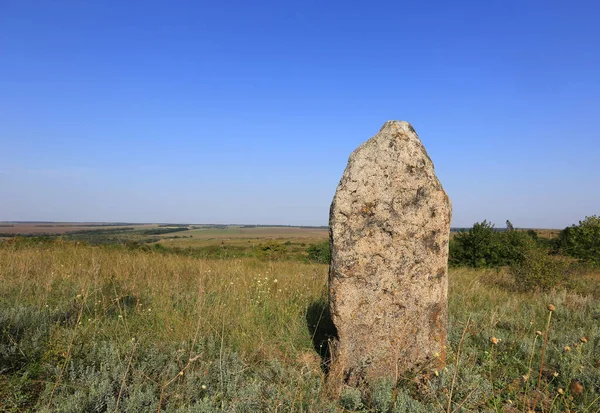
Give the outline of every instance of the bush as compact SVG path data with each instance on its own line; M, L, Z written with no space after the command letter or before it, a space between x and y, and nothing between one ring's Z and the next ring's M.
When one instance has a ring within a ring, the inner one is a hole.
M542 290L548 290L559 285L567 280L569 265L565 258L549 255L547 251L534 245L531 245L523 251L523 258L519 261L512 263L509 269L510 274L514 277L514 281L516 289L522 291L530 291L538 288Z
M473 268L496 266L500 263L499 254L499 249L496 244L498 240L495 233L494 225L484 220L483 222L474 224L472 228L467 231L463 231L457 234L452 241L450 249L451 261L452 265L465 265Z
M331 254L329 241L325 241L320 243L314 244L308 247L307 251L308 255L308 259L313 262L327 264L329 264L331 258Z
M475 223L471 229L458 233L450 242L449 263L454 266L466 266L475 268L486 267L498 267L516 264L523 259L523 253L534 241L529 232L518 231L513 229L512 224L507 220L507 231L497 231L492 223L485 221L479 223Z
M600 265L600 216L590 216L579 222L579 224L565 228L559 235L558 242L558 252L563 253L595 265Z
M286 256L288 251L286 245L273 241L269 241L264 243L260 243L255 249L257 256L262 258L271 259L281 259Z

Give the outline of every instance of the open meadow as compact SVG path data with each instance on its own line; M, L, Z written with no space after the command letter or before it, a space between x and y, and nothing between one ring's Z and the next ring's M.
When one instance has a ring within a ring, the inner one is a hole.
M367 390L345 389L340 400L330 400L324 390L329 328L327 308L327 265L312 262L306 253L244 255L239 258L202 257L167 248L138 245L90 245L76 241L18 238L0 243L0 411L83 412L210 412L215 411L248 412L268 411L279 412L455 412L600 411L600 291L597 272L581 273L567 285L544 292L518 292L506 270L450 268L449 326L447 367L433 375L410 375L397 381L377 383ZM272 240L264 240L262 245L283 245Z
M90 232L106 230L120 231L124 231L136 229L145 229L159 226L155 224L137 224L81 223L55 222L0 222L0 234L5 237L11 237L16 235L29 236L52 236L86 232Z

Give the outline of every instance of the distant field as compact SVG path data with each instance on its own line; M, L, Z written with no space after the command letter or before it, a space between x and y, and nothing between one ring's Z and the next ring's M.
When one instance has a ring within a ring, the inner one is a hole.
M177 249L192 249L203 256L224 257L263 254L275 254L281 257L303 257L309 245L326 242L328 238L328 228L310 227L218 225L152 224L129 224L125 223L109 224L85 223L15 223L5 222L0 224L0 240L9 239L17 235L24 236L35 236L60 237L64 240L78 241L91 244L128 244L132 243Z
M322 228L285 227L243 227L229 226L223 229L209 228L194 229L181 233L181 235L191 235L194 239L227 238L311 238L315 237L319 238L328 236L328 228Z
M223 228L207 228L193 229L172 234L165 234L161 236L160 243L166 246L181 247L200 247L217 244L222 245L251 245L260 243L266 241L271 241L308 244L327 240L329 235L327 228L280 227L249 227L230 226Z
M156 224L122 224L100 223L16 223L0 222L0 233L4 234L35 235L55 235L71 233L81 231L88 231L106 229L113 229L129 227L135 227L136 229L149 228L157 226Z

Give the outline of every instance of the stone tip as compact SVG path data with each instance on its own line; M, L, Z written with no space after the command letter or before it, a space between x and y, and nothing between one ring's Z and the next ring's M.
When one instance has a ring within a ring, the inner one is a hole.
M415 131L411 124L406 121L390 120L386 122L385 122L383 126L381 127L380 132L388 131L395 131L402 130L406 132L410 132L409 131L414 133Z

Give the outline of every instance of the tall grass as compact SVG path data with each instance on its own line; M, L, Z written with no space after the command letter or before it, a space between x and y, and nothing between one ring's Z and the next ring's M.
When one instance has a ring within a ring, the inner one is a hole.
M182 411L286 411L309 412L354 410L387 412L416 411L525 411L535 408L544 411L598 411L600 407L600 305L595 297L555 290L546 294L514 293L500 272L454 269L450 274L450 321L447 368L430 377L416 375L402 378L399 383L383 382L363 390L346 389L340 400L328 400L323 389L325 377L314 338L324 314L327 292L327 266L290 261L270 261L255 259L207 260L149 251L131 251L58 242L36 244L0 243L0 411ZM546 340L535 333L546 328L548 302L556 306ZM575 380L584 387L577 395L570 387ZM545 361L541 360L542 345L546 347ZM536 380L538 371L543 374L538 388ZM501 339L497 344L490 344L490 337Z

